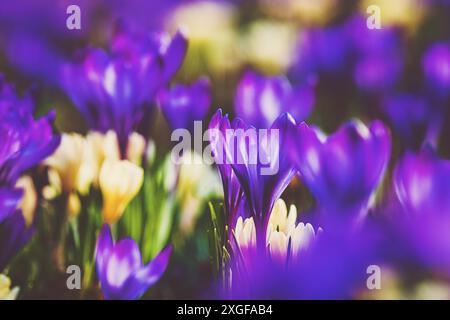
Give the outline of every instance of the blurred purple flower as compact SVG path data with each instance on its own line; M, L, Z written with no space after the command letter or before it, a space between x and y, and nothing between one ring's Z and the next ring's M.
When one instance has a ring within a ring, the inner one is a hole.
M387 116L395 129L400 135L404 142L408 145L414 145L418 133L424 132L430 120L430 111L431 107L426 99L420 95L411 93L398 93L385 97L381 103L381 107L383 111Z
M15 94L13 87L6 82L0 74L0 121L2 124L0 128L0 140L2 142L0 146L0 186L13 186L21 174L25 171L36 165L48 156L52 154L59 144L60 136L54 136L52 130L52 122L54 117L54 113L50 113L46 116L36 121L33 117L33 103L30 95L20 98Z
M290 127L295 125L295 121L288 113L283 113L277 118L269 129L258 130L237 118L230 124L227 116L223 116L220 108L211 121L210 128L221 128L211 133L215 136L212 140L215 145L212 150L216 152L215 159L221 163L228 163L233 170L245 195L249 208L257 229L264 230L257 235L257 242L259 247L265 247L265 240L268 220L275 201L279 198L292 179L296 172L288 158L288 154L284 152L286 147L286 134Z
M365 17L358 15L347 21L345 25L346 35L349 39L352 49L352 54L355 60L355 64L353 74L357 85L362 89L373 92L378 92L387 90L391 88L397 83L401 76L403 71L402 45L399 32L393 28L371 29L367 28Z
M435 92L444 97L448 97L450 93L450 45L446 43L438 43L431 46L425 53L423 57L422 64L423 70L427 80L428 80L428 84L432 91Z
M345 33L345 29L341 26L336 26L323 29L310 29L303 31L300 35L298 46L298 55L294 67L294 74L297 78L304 79L308 77L312 74L321 73L338 73L344 71L349 65L349 61L351 50L350 43Z
M112 237L109 225L104 225L101 230L98 239L96 249L96 267L102 290L105 298L109 300L132 300L139 299L148 289L151 286L157 282L166 270L172 250L170 245L160 253L150 262L146 265L143 265L140 251L135 241L129 238L125 238L115 244Z
M173 38L169 39L167 34L158 33L147 36L129 33L120 26L112 42L110 54L101 49L88 48L83 52L79 61L72 64L68 64L63 67L62 77L63 87L75 105L83 115L88 125L92 129L105 132L111 129L116 131L122 151L126 150L126 144L130 133L138 128L142 123L147 121L153 109L156 92L168 83L181 65L187 49L187 41L181 32L176 33Z
M399 161L394 172L394 187L399 201L408 214L413 215L450 215L450 160L441 159L437 157L431 149L425 148L421 153L417 154L409 152Z
M157 96L162 110L172 130L182 128L192 130L194 125L194 121L199 121L203 119L208 111L211 101L210 84L208 78L202 77L190 85L182 85L178 84L169 89L162 89Z
M355 15L345 22L343 27L353 52L360 56L363 56L372 54L376 55L391 54L397 53L401 48L401 39L399 31L392 27L384 27L381 29L369 29L367 26L367 17L360 15Z
M298 122L306 119L312 111L315 101L314 89L312 85L307 84L301 86L293 87L286 77L280 76L264 77L252 72L247 72L241 79L238 86L235 97L235 110L238 117L240 117L257 128L269 128L271 125L280 114L287 112Z
M13 212L5 219L0 222L0 272L7 266L10 261L31 238L35 230L35 225L27 226L23 215L21 211L14 208ZM6 199L0 194L0 210L4 210L6 205L8 207L14 203L17 205L20 200L21 195L18 191L19 199L17 197Z
M388 91L396 85L401 76L403 69L403 63L401 57L396 55L389 56L387 55L370 55L363 57L356 63L354 71L354 78L358 87L366 91L373 92L383 92Z
M367 213L368 202L381 180L389 161L391 149L391 141L388 129L379 121L373 121L368 128L361 122L356 119L343 125L332 135L325 137L315 129L309 127L304 123L297 126L290 137L289 148L291 156L301 175L301 179L307 186L316 198L320 211L339 220L345 221L345 216L340 216L339 213L345 214L351 219L363 216Z
M385 238L376 227L366 224L357 230L346 228L333 232L333 228L325 230L307 252L303 252L294 265L287 266L276 262L266 255L255 255L248 257L252 259L247 265L256 266L251 268L241 265L231 264L232 278L230 292L225 291L221 298L242 299L284 299L288 300L295 299L345 299L358 298L357 294L366 288L367 275L367 267L371 265L382 265L384 258Z

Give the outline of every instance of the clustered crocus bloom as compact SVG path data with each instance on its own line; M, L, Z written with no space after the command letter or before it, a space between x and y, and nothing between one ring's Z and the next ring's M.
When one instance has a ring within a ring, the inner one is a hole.
M139 298L147 291L149 287L156 283L164 273L167 267L172 250L170 246L161 251L154 259L144 266L138 246L134 240L126 238L114 243L109 225L104 225L101 230L98 239L96 249L96 267L102 290L106 299L133 300Z
M171 40L167 34L153 34L146 36L138 34L131 34L121 27L114 36L109 52L98 48L88 48L80 53L78 62L65 65L62 70L62 80L64 89L75 105L84 117L90 129L102 132L113 130L117 133L122 155L124 155L129 135L142 127L148 127L157 92L168 83L180 67L185 55L187 47L187 41L182 32L177 32Z
M279 198L275 203L273 210L272 210L267 228L266 247L270 256L275 260L285 263L288 258L295 261L303 251L307 250L316 237L316 233L313 227L310 223L297 222L297 210L295 206L291 205L288 212L286 204L283 199ZM240 215L233 231L239 250L245 253L256 249L256 228L252 217L243 219ZM319 227L318 231L322 231Z
M107 160L111 162L120 162L121 158L117 136L115 132L111 130L104 133L92 131L85 136L75 133L66 133L62 134L61 144L55 152L42 163L48 168L48 173L49 185L45 187L43 191L44 195L47 199L51 199L62 194L67 197L67 212L70 217L75 217L81 209L81 204L79 198L79 194L84 195L88 195L91 187L100 188L100 176L103 165ZM146 141L140 134L133 132L129 137L125 157L129 166L138 168L142 170L140 167L145 151L146 145ZM114 173L103 173L103 176L113 177Z
M222 165L222 171L232 169L245 196L250 214L254 219L257 229L261 231L257 233L257 242L259 247L265 247L266 228L271 210L275 202L293 178L295 171L287 154L282 151L286 145L286 136L290 126L295 125L295 120L286 112L277 118L269 129L259 130L247 124L237 117L231 124L226 116L222 116L222 111L218 110L212 119L209 126L212 149L215 160ZM223 171L222 178L228 183L233 182L226 179L227 173ZM233 186L234 190L240 189Z
M365 16L357 15L338 25L321 29L307 29L302 32L299 38L298 56L292 72L294 77L302 79L314 74L345 75L349 71L349 76L361 90L371 93L390 91L399 80L404 68L403 63L400 36L397 30L391 27L386 27L379 30L371 30L367 28Z
M36 203L36 195L31 179L26 177L21 178L26 171L34 167L52 153L57 148L61 137L53 135L52 128L53 112L38 120L33 118L33 104L30 94L23 97L17 96L13 87L0 75L0 120L2 124L0 130L0 138L2 142L0 148L0 271L4 269L11 259L30 239L34 229L34 211Z

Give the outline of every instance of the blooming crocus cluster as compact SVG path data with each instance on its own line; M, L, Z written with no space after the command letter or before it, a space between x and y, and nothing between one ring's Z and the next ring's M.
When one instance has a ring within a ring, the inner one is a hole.
M350 70L350 76L358 87L364 91L371 92L387 92L398 82L403 70L402 55L400 35L397 30L391 27L386 27L379 30L371 30L367 28L366 17L357 14L343 23L335 26L322 29L307 29L300 34L298 57L292 73L294 77L302 79L312 74L319 74L342 75Z
M105 198L105 204L109 209L105 210L108 222L117 221L125 207L138 191L142 182L142 170L140 166L145 152L146 144L145 140L140 134L133 132L128 138L126 153L126 160L121 160L117 134L111 130L104 134L99 132L91 131L85 136L75 133L63 133L61 143L55 152L43 162L48 169L49 185L44 188L44 195L48 200L62 194L67 197L67 212L70 217L74 217L79 213L81 206L78 195L88 195L91 187L100 188ZM121 192L110 192L113 187L106 183L106 179L114 181L122 179ZM129 170L119 170L124 167L132 169ZM128 186L127 181L133 185Z
M269 216L275 202L288 185L295 173L294 169L287 155L282 152L285 145L286 135L291 125L295 124L295 120L288 114L284 113L278 117L269 129L259 130L238 118L230 124L227 116L222 116L222 111L218 110L212 119L209 126L211 149L216 162L222 167L221 174L227 194L228 200L235 201L239 198L240 188L244 194L250 214L254 218L257 228L261 230L257 235L257 242L260 247L265 247L265 234ZM228 208L238 208L241 203L228 203ZM238 180L239 186L235 185ZM234 220L235 216L230 218Z
M295 206L291 205L288 212L286 204L283 199L279 198L276 202L270 216L266 234L266 246L268 253L274 260L286 263L287 259L296 261L302 251L306 251L316 237L316 233L313 227L310 223L297 222L297 210ZM252 217L246 218L239 217L233 232L240 251L246 253L250 253L256 249L256 228ZM319 227L318 231L322 231Z
M98 275L104 296L107 299L133 300L141 297L147 290L151 286L157 282L166 270L172 250L170 246L163 250L151 261L147 264L143 265L140 251L138 246L134 240L127 238L114 243L109 225L104 225L101 230L98 239L96 249L96 266Z
M59 136L53 135L52 122L55 114L51 113L36 121L33 116L33 102L30 94L23 97L17 96L13 87L0 76L0 120L2 124L0 130L0 139L2 141L0 149L0 270L3 270L10 260L31 237L33 230L34 211L36 204L36 195L31 178L20 178L28 170L36 166L56 149L60 141Z
M155 99L157 91L168 83L177 71L183 60L187 47L187 42L183 33L178 32L171 38L166 34L153 34L145 36L128 32L120 26L113 39L109 51L97 48L88 48L79 54L79 60L64 67L62 73L62 82L65 90L77 108L83 115L89 127L94 130L102 132L113 130L117 133L122 155L124 154L127 146L128 136L142 126L146 127L155 104Z

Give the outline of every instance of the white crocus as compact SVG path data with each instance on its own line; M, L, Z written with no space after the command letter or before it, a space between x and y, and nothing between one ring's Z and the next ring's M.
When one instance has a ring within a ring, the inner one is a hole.
M2 274L0 274L0 300L15 300L17 297L19 290L18 286L11 289L11 280L6 276Z
M239 248L244 250L249 249L256 247L256 230L253 218L246 218L244 221L242 217L239 217L237 221L236 226L234 230L234 234L236 241L239 246Z
M267 232L267 245L272 256L278 257L284 259L288 256L289 242L290 242L291 257L295 258L303 251L309 247L316 236L314 229L311 224L300 223L296 224L297 216L297 210L295 206L291 205L288 213L284 200L278 199L275 204L270 217Z
M283 199L278 199L275 204L270 216L267 230L266 241L266 245L271 256L276 259L283 261L288 257L289 249L291 258L295 259L304 251L308 249L317 236L315 231L311 224L297 223L297 210L295 206L291 205L288 213L286 204ZM248 218L244 220L239 216L234 231L234 235L237 243L240 249L256 248L256 230L253 218ZM320 227L317 232L322 232Z

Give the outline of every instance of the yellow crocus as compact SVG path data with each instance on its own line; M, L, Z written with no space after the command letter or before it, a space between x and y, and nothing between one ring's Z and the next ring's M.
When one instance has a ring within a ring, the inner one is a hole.
M21 209L25 222L26 226L29 227L33 223L35 210L37 205L37 196L33 181L31 177L27 176L22 176L16 183L16 187L23 190L23 195L21 200L19 204L19 208Z
M83 165L88 161L89 151L86 141L80 134L74 133L62 134L61 142L57 150L48 158L44 162L45 165L49 167L49 178L54 189L67 194L78 191L85 193L89 187L92 180L92 174L87 172L85 167Z
M109 224L113 224L119 220L128 204L138 193L143 183L144 173L143 169L140 167L127 160L112 160L106 159L101 168L99 178L99 184L103 199L103 209L102 211L104 222Z

